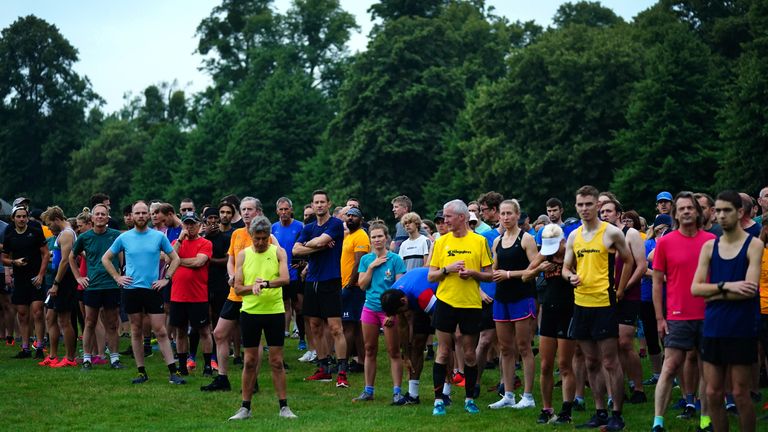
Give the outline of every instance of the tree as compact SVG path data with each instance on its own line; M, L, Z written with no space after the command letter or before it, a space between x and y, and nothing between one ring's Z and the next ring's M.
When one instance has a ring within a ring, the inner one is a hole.
M186 135L175 126L170 124L161 124L156 130L154 136L150 135L151 141L147 142L141 152L135 155L133 164L130 192L130 200L147 199L161 199L174 202L182 196L169 196L169 186L173 178L191 174L179 172L178 150L185 147Z
M580 1L576 3L566 2L561 5L553 18L553 22L557 28L561 28L575 24L584 25L592 27L606 27L616 25L624 21L610 9L602 6L600 2Z

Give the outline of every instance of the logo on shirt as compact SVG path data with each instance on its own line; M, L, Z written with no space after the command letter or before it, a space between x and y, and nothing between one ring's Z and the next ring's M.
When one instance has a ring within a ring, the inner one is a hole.
M448 257L453 257L459 255L473 254L471 253L473 252L466 250L448 250L447 253Z
M576 251L576 254L578 258L582 258L587 254L591 254L598 253L602 252L598 249L580 249Z

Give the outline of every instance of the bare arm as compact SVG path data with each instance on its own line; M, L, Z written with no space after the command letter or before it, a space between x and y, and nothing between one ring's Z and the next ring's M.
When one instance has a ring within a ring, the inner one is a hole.
M105 269L108 273L119 286L128 286L132 282L132 278L128 276L121 276L117 269L114 266L112 262L114 255L110 248L103 256L101 260L103 265Z
M645 273L647 267L647 263L645 255L645 247L642 238L637 230L633 228L628 231L626 239L634 261L634 270L627 284L629 286L639 283Z
M198 268L202 267L207 263L209 259L207 255L202 253L198 253L195 258L180 258L180 266L190 268Z
M619 257L624 262L624 266L622 272L616 291L617 298L621 299L627 286L629 279L633 274L634 266L634 262L632 258L632 253L626 241L623 233L617 228L611 225L610 224L606 230L606 233L609 237L610 245L616 250Z
M354 252L354 263L349 283L350 286L359 286L359 276L358 269L361 258L365 255L365 252Z
M245 286L244 283L243 267L243 263L245 256L245 250L243 250L238 253L238 263L233 273L234 275L234 284L233 286L236 294L241 295L239 296L253 294L253 286ZM230 263L234 262L230 258Z
M58 290L59 284L64 277L66 273L70 268L70 256L72 251L72 247L74 243L74 234L70 231L64 231L58 236L58 241L61 253L61 260L54 279L53 285L49 291L52 295L56 295Z
M562 272L562 277L570 282L574 286L578 286L580 283L580 279L578 275L575 271L575 256L573 250L573 244L575 235L575 231L570 234L566 243L564 262Z
M540 272L539 265L546 263L546 257L540 254L536 254L538 255L532 260L530 260L529 266L525 269L522 278L523 282L529 282L535 279Z
M704 249L702 249L702 253L693 283L692 290L693 295L704 296L708 301L715 300L724 300L735 301L753 298L758 294L758 288L763 247L765 247L760 239L752 238L747 252L748 260L748 267L744 281L730 281L723 284L723 291L721 292L716 283L706 283L706 272L703 279L699 280L699 273L702 263L701 259L704 254ZM705 270L708 272L713 246L710 246L707 258L707 265ZM710 244L711 241L705 244L705 247Z

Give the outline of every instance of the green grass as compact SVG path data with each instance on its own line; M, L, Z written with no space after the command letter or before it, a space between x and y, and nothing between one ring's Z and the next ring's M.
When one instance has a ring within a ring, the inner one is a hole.
M287 339L286 359L290 367L288 374L288 401L299 419L285 420L278 417L278 406L267 367L262 369L259 379L261 392L255 395L252 403L253 419L243 422L226 422L239 406L240 367L230 367L231 392L203 393L198 387L211 381L201 376L200 369L192 373L186 386L175 386L167 383L167 371L158 352L146 361L150 382L136 386L129 383L136 372L132 358L122 358L128 368L116 371L101 365L86 373L77 368L51 369L37 366L37 361L11 359L18 347L0 347L0 417L5 430L86 430L90 431L155 430L247 430L348 431L390 430L427 431L486 431L501 430L532 431L551 430L553 426L536 424L541 402L537 382L534 394L538 408L522 411L508 410L494 411L487 409L488 404L497 400L496 394L484 391L499 380L499 370L485 371L482 384L483 392L477 402L482 413L472 416L464 413L461 404L464 389L455 388L453 398L457 403L450 407L444 419L431 416L431 362L427 362L421 381L421 406L390 407L391 383L385 349L380 349L375 402L355 405L350 400L359 394L364 384L362 374L350 374L351 389L336 389L334 383L309 383L302 380L312 372L312 367L295 361L300 356L295 339ZM628 431L650 430L653 416L653 387L647 387L649 402L641 405L626 405L624 413ZM669 409L666 417L667 431L693 431L698 422L685 422L675 419L678 410ZM587 393L588 412L574 413L574 423L583 423L593 412L594 405ZM560 408L560 388L555 388L555 410ZM680 394L676 389L671 400L676 401ZM122 347L128 346L128 339L121 339ZM732 431L739 428L732 420ZM407 391L407 379L402 390ZM572 426L558 429L572 430Z

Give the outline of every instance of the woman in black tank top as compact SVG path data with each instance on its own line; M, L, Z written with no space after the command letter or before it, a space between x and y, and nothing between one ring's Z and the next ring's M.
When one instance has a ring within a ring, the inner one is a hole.
M509 407L522 408L536 407L532 394L535 366L533 354L531 350L531 342L536 313L535 296L535 286L529 282L524 282L522 278L529 263L538 254L534 238L529 234L522 231L518 224L520 213L520 206L516 200L506 200L500 204L500 220L505 229L505 233L494 241L493 250L494 257L493 272L493 280L497 283L497 287L493 310L495 323L502 359L502 368L505 390L505 395L501 400L488 406L493 409ZM518 353L523 358L524 382L524 395L517 404L514 400L515 396L513 392L515 363Z

